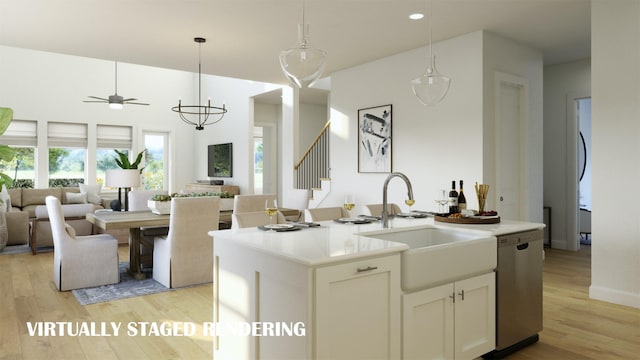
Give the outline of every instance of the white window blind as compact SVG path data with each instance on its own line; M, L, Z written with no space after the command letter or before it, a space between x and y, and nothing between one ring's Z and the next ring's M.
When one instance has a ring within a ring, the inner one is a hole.
M87 147L87 124L71 123L49 122L48 125L48 147L62 147L66 148L70 147L83 148Z
M30 120L20 120L14 119L9 125L4 134L0 138L0 143L3 144L13 146L37 146L37 122Z
M97 127L97 148L122 149L132 149L132 126L99 125Z

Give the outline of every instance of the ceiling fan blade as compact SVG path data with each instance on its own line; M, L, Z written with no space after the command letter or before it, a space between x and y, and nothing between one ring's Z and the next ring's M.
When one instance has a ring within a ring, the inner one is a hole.
M127 98L122 100L125 101L123 102L138 100L137 98Z
M99 100L85 100L82 102L89 103L107 103L107 101Z
M147 106L151 104L146 103L129 102L125 102L125 104L138 105L145 105Z
M89 96L87 97L100 100L107 101L108 101L108 99L95 96Z

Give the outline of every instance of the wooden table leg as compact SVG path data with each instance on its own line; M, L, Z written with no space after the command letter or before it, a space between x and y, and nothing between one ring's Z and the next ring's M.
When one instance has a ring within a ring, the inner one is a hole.
M137 280L141 280L146 278L146 275L141 271L140 260L140 248L141 228L130 228L129 231L130 264L129 269L129 273Z

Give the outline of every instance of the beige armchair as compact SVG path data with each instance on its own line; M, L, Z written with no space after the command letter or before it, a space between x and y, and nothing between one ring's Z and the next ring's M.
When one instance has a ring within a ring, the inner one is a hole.
M379 216L378 217L382 215L383 205L384 204L370 204L365 206L365 208L368 212L369 213L365 215L375 216ZM389 216L390 215L396 215L400 213L401 213L401 209L398 205L394 203L389 203L391 204L387 204L387 208Z
M260 211L240 213L232 213L232 229L244 228L249 227L256 227L265 225L270 224L271 219L265 212L264 210ZM286 219L282 213L278 211L274 218L274 223L279 224L286 223Z
M185 197L171 199L171 213L168 236L155 237L153 255L153 278L168 288L173 288L212 282L213 278L213 240L207 233L212 230L217 230L219 225L219 215L220 197Z
M57 289L61 291L119 283L119 264L117 239L107 234L83 236L76 236L74 228L65 223L62 207L59 199L53 196L47 196L45 200L54 244L54 282Z
M342 218L346 218L350 216L348 212L342 207L328 207L324 208L314 208L305 210L305 221L311 222L329 220L334 220Z

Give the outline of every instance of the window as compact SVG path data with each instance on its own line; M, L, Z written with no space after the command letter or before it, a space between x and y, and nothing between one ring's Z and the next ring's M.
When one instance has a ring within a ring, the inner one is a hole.
M149 190L161 190L168 189L168 145L169 136L168 133L153 133L149 132L144 134L144 141L146 150L145 159L145 166L143 172L144 189Z
M35 179L35 147L37 143L37 121L22 120L14 119L0 139L1 144L9 145L15 151L15 155L12 161L0 161L0 171L12 177L14 181L13 187L34 187Z
M106 170L111 169L117 169L118 167L115 161L116 154L114 150L118 150L128 154L132 147L132 127L128 126L102 125L100 123L97 127L97 141L96 160L97 164L96 171L96 184L104 184Z
M87 125L76 123L66 123L48 122L49 167L49 187L66 186L75 186L79 183L85 183L85 170L87 139Z

